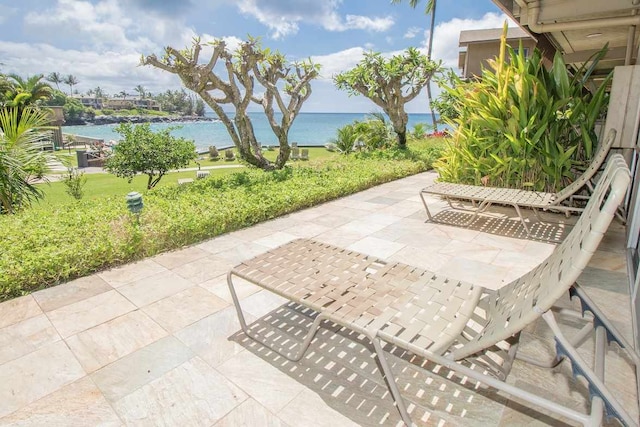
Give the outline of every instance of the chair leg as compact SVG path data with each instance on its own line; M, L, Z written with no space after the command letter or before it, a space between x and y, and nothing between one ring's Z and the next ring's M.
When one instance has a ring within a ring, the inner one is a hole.
M232 281L232 274L230 271L227 276L227 282L238 317L243 332L253 340L258 342L279 354L280 355L293 362L297 362L303 357L318 329L324 317L320 314L316 316L304 339L298 352L293 355L289 353L285 353L272 344L263 339L259 336L253 333L247 325Z
M527 236L527 237L531 237L531 233L529 228L526 223L521 211L518 205L516 204L512 204L521 222L521 223L525 229Z
M401 395L394 377L394 375L388 362L383 349L378 338L369 336L369 338L372 342L385 379L402 419L407 426L414 426L414 425L407 411L404 400Z
M586 426L598 426L604 415L617 418L626 426L638 426L638 422L633 420L611 393L601 378L604 373L604 349L606 345L606 332L603 325L596 325L596 346L594 369L590 367L561 332L552 312L548 311L541 315L555 336L557 354L568 358L575 376L579 375L585 378L589 384L588 388L592 404L591 415Z
M424 197L424 192L422 191L419 192L423 204L425 208L429 221L433 221L433 218L427 205L426 201Z

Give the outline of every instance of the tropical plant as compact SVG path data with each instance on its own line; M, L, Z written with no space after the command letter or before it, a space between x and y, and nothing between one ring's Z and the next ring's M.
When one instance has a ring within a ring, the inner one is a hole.
M460 100L453 89L462 82L455 72L451 69L449 69L437 76L433 78L442 90L439 96L431 101L431 105L435 111L439 114L439 121L444 122L450 122L456 119L458 116L460 108L458 104Z
M80 171L76 168L68 168L67 172L64 176L63 181L66 187L66 192L72 197L77 200L82 200L84 193L84 187L87 181L87 179L83 171Z
M101 99L106 97L107 96L103 89L98 86L93 90L96 98Z
M43 192L30 181L36 175L40 175L48 157L42 149L44 143L50 135L50 131L47 127L49 120L49 111L28 107L21 110L16 107L7 107L0 110L0 214L11 214L22 208L43 197Z
M414 48L409 48L404 52L387 59L381 53L371 52L367 53L357 66L334 77L334 82L339 89L347 90L350 95L363 95L372 101L386 113L392 123L393 129L397 136L398 146L402 148L406 147L406 128L408 120L408 116L404 108L405 104L414 99L420 92L439 68L439 64L431 61Z
M172 127L157 132L151 131L149 123L134 126L129 123L123 123L114 129L124 138L114 148L114 153L106 160L105 169L119 177L127 178L130 182L138 172L148 176L147 189L153 188L169 170L184 167L197 157L193 141L180 138L173 137L170 132L176 128Z
M63 82L63 79L60 73L56 72L51 72L46 78L46 80L50 82L55 84L57 90L60 90L59 85L59 84Z
M35 105L47 100L53 95L53 89L47 83L43 82L43 75L41 74L28 77L26 79L16 74L7 74L8 89L5 93L5 102L7 106L14 106L20 108L31 105Z
M447 90L458 100L459 116L450 123L455 130L454 138L436 168L444 181L522 188L526 187L536 190L557 191L574 178L573 167L590 159L596 143L595 124L604 112L607 104L606 88L611 75L592 93L584 88L600 58L604 57L606 46L572 75L568 71L561 54L557 53L549 70L544 67L541 52L536 48L531 57L525 59L522 48L516 52L506 44L506 27L505 23L499 58L489 62L490 68L484 70L480 81L460 84Z
M65 77L64 77L62 81L63 83L68 85L70 89L69 95L73 95L73 87L79 83L78 79L74 76L74 75L70 74Z
M377 113L370 113L366 119L362 121L358 121L354 122L355 130L358 135L358 139L363 143L363 147L368 150L374 150L386 148L391 146L394 140L394 130L384 114L375 112Z
M210 60L205 64L199 63L202 46L199 39L195 39L191 47L185 50L178 50L171 47L166 48L164 57L159 58L155 55L144 56L140 62L144 65L151 65L179 76L186 87L198 94L207 105L212 108L227 130L241 158L251 165L267 170L283 168L289 156L290 152L288 133L303 104L311 94L311 81L318 76L319 66L309 61L289 63L283 54L262 48L257 39L249 38L249 40L241 43L235 51L230 51L223 40L217 40L212 43L213 51ZM261 145L256 138L251 120L246 110L252 101L261 105L271 128L278 140L280 149L276 161L272 162L263 156ZM232 119L222 106L231 104L235 111ZM255 86L256 82L262 87L263 93L259 95ZM223 72L219 73L215 66L221 62ZM279 121L275 114L276 108L281 114Z
M331 144L333 144L338 152L345 155L351 153L356 145L360 136L356 128L355 124L351 123L341 127L336 130L336 137L331 140Z

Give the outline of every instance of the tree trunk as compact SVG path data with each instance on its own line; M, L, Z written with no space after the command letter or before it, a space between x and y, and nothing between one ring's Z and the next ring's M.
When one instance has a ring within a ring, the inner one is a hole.
M406 137L406 130L402 132L400 132L396 131L398 142L398 147L402 149L406 149L407 138Z

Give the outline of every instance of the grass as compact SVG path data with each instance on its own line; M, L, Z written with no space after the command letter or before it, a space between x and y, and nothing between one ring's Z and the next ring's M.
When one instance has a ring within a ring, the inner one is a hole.
M94 200L107 197L116 196L124 196L131 191L146 192L147 176L139 175L134 178L130 184L127 180L107 173L94 173L92 174L85 174L87 181L85 186L83 187L85 196L82 200ZM39 188L43 190L45 197L35 206L44 209L54 205L59 205L74 201L72 197L66 193L66 187L62 181L58 181L45 184L39 184ZM183 172L171 172L164 176L156 187L159 188L177 184L177 180L183 178L195 178L195 171L185 171ZM237 172L238 168L210 169L210 177L219 177L231 174Z

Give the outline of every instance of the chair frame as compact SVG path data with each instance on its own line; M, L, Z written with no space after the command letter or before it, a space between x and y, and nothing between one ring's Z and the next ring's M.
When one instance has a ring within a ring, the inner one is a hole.
M566 187L558 193L539 192L527 190L448 183L435 183L422 189L419 193L429 221L439 222L430 212L424 194L438 195L444 198L452 209L470 212L474 213L469 220L460 226L468 226L481 214L485 212L494 204L506 205L513 207L528 236L532 235L520 208L531 208L537 220L541 222L549 222L542 219L538 210L562 212L567 215L581 212L584 208L561 204L567 201L572 202L574 198L588 199L584 196L577 196L577 192L585 186L592 193L593 187L591 181L605 161L616 136L616 129L610 129L604 141L600 144L589 165L582 174ZM452 200L472 202L472 208L466 208L453 205Z
M639 426L604 384L605 346L614 341L626 351L637 370L640 365L640 358L633 348L611 324L575 281L597 248L628 188L630 173L621 155L613 155L580 218L565 241L544 261L527 274L496 291L399 263L390 263L359 253L306 239L298 239L237 265L226 275L229 288L243 333L293 362L299 361L310 345L316 332L327 320L366 336L372 343L383 375L403 421L409 426L413 423L386 356L383 343L392 344L477 381L587 426L599 426L605 416L618 418L626 426ZM552 367L564 359L569 360L575 373L586 378L591 404L590 413L586 414L506 383L517 348L520 332L540 316L553 332L557 353L553 360L535 364ZM239 277L318 313L297 352L284 351L253 332L246 322L233 283L233 277ZM568 339L559 328L553 311L555 303L568 291L582 303L582 314L563 309L560 313L582 318L586 311L588 324L573 337ZM590 333L595 333L594 367L590 367L576 350Z

